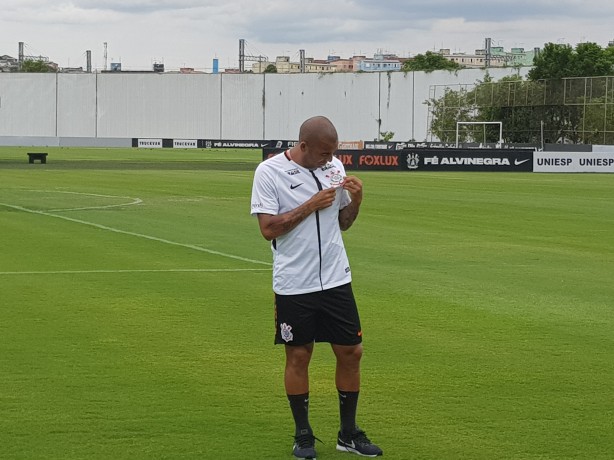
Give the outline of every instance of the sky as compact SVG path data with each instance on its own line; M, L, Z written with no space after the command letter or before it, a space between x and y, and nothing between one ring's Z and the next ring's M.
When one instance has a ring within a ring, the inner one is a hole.
M549 42L574 45L581 42L594 42L605 48L614 38L614 2L599 0L519 0L515 1L433 0L419 1L405 0L152 0L0 0L0 55L18 56L18 42L24 42L26 55L47 57L61 67L86 67L86 49L91 51L93 69L102 70L112 62L121 62L123 70L151 70L153 63L164 63L166 71L185 67L210 72L216 58L221 69L239 67L239 39L244 39L246 55L265 56L272 62L276 56L287 56L298 62L301 49L308 58L325 59L329 54L348 58L357 55L369 56L381 52L407 57L445 48L455 52L471 53L484 47L485 39L492 38L492 46L519 47L529 50Z

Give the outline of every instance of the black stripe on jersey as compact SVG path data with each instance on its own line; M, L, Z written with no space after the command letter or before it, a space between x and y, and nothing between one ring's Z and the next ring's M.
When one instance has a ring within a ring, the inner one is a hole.
M321 276L322 272L322 255L321 240L321 236L319 216L319 211L315 212L317 231L318 240L319 262L319 277L322 290L323 290L323 285ZM323 190L322 185L317 177L312 170L310 171L317 185L319 191Z

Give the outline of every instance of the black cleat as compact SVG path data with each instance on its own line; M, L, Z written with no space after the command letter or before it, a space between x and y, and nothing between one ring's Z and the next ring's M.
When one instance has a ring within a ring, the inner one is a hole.
M306 434L302 434L294 437L293 454L297 459L310 460L316 460L315 440L318 439L311 433Z
M370 441L365 432L356 427L356 430L350 435L344 435L339 431L336 449L339 451L353 453L361 456L372 457L382 456L384 451Z

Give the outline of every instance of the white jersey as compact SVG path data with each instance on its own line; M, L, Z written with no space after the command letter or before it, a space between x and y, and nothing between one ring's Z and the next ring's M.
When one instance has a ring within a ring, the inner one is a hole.
M349 193L341 187L338 187L335 200L330 207L314 212L291 231L273 240L271 246L273 254L273 289L276 294L291 295L309 293L332 288L351 282L351 274L338 220L339 211L348 205L351 201ZM264 161L257 167L254 178L251 205L251 215L262 214L278 215L293 210L308 200L320 190L338 186L346 175L343 165L336 157L324 166L312 171L297 164L284 152Z

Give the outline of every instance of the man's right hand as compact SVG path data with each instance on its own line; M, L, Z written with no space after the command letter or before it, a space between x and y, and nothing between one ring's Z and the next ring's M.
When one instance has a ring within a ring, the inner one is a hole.
M329 207L332 205L336 197L336 188L329 188L320 191L317 193L309 200L313 206L315 211Z
M301 222L314 212L331 206L335 200L336 194L336 189L330 188L318 192L307 201L295 209L279 215L258 214L258 218L261 232L265 239L270 240L274 239L292 230Z

